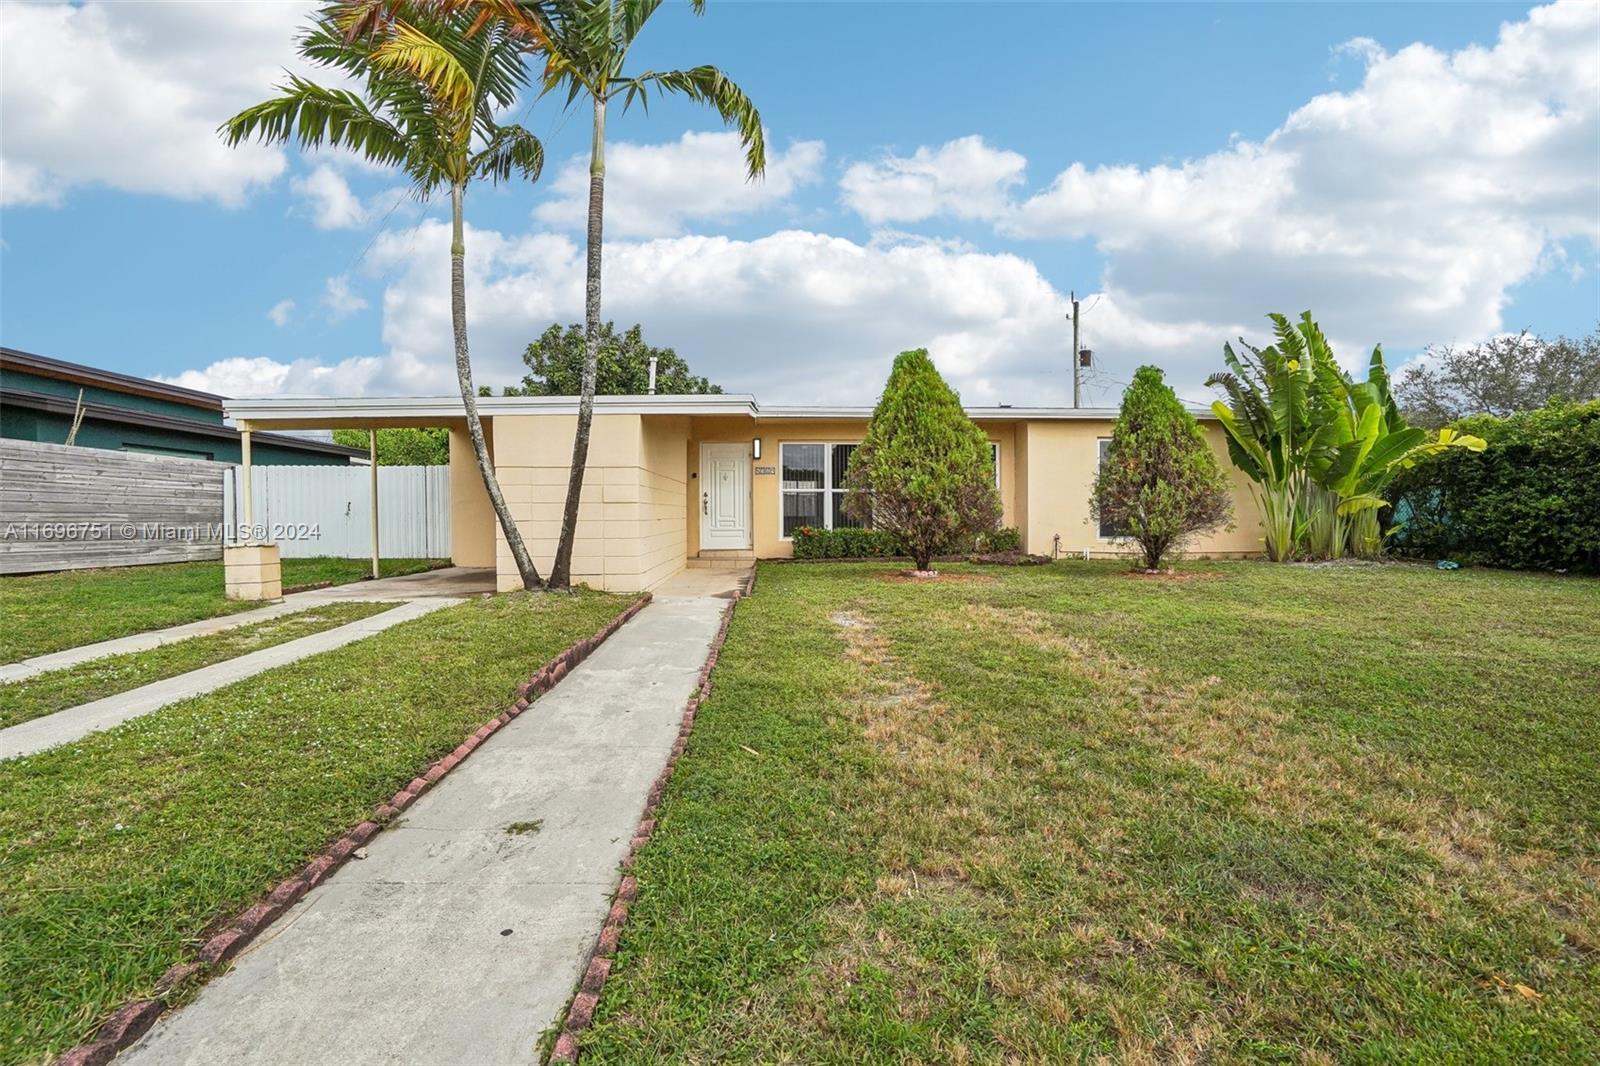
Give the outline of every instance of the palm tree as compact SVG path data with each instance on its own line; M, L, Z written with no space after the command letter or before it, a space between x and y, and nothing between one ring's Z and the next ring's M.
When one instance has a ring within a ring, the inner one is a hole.
M512 106L528 82L523 60L527 42L507 23L477 24L469 14L444 5L393 0L348 0L322 7L298 47L303 57L364 83L364 93L324 87L292 74L274 97L234 115L219 130L231 146L255 138L270 144L294 140L308 149L328 145L349 149L376 163L401 168L411 180L415 194L423 200L443 188L449 189L452 216L451 296L455 365L469 433L481 475L525 588L540 588L541 579L505 502L487 452L473 384L468 344L464 274L463 202L467 186L477 178L502 183L515 175L536 181L543 167L541 142L520 125L497 123L494 112Z
M569 588L571 561L592 422L598 352L602 334L601 281L605 156L605 128L608 104L620 98L624 110L636 101L648 108L650 93L674 93L713 107L728 125L737 126L745 152L749 177L753 180L765 170L764 138L759 112L743 91L718 68L708 65L664 72L648 71L633 76L623 72L628 51L662 0L479 0L480 18L501 21L545 55L544 91L566 90L568 107L583 96L592 103L592 130L587 231L585 345L578 418L558 546L549 580L550 588ZM705 0L690 0L694 12L702 14Z

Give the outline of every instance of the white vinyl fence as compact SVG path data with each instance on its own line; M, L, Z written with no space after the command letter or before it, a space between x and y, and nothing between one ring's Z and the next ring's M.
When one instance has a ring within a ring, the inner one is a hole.
M258 534L278 543L282 557L333 556L347 558L369 558L371 553L370 467L364 466L253 466L253 522ZM449 470L447 466L379 466L378 502L380 554L387 558L448 558L451 553ZM223 483L223 515L230 527L237 528L243 523L242 502L238 489L243 467L231 466Z

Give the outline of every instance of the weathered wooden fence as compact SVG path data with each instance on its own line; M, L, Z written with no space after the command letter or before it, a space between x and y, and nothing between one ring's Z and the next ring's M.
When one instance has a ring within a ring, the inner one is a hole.
M363 466L253 466L252 519L259 533L278 543L282 557L331 556L349 558L369 558L371 551L370 468ZM451 550L449 469L444 466L379 467L378 501L380 554L392 558L449 558ZM244 521L238 483L243 467L230 466L224 487L223 512L231 528Z
M219 559L221 544L245 532L237 484L243 467L209 461L5 439L0 441L0 574ZM364 559L371 554L370 468L363 466L254 466L253 519L257 537L277 542L284 557L332 556ZM451 553L449 471L442 467L379 467L380 552L384 557L448 558Z
M7 439L0 439L0 574L220 559L223 479L226 463Z

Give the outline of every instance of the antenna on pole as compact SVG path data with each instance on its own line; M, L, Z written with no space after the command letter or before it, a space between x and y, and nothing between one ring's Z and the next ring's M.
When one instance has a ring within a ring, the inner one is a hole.
M1081 404L1081 373L1079 303L1074 291L1070 293L1072 311L1071 316L1073 332L1072 341L1073 388L1073 408L1078 408Z

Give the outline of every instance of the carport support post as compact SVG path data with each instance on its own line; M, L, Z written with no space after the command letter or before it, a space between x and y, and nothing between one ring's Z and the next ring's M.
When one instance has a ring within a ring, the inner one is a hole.
M378 579L380 575L379 524L378 499L378 462L375 429L369 429L370 490L371 496L371 573L372 579Z
M243 537L238 536L238 530L234 530L238 542L247 543L253 540L252 464L251 455L252 432L248 429L240 429L242 470L240 489L242 504L242 515Z
M255 537L253 505L253 474L251 458L251 431L248 422L240 422L241 473L239 491L243 522L232 530L234 540L223 544L222 553L226 599L233 600L274 600L282 597L280 552L277 544Z

